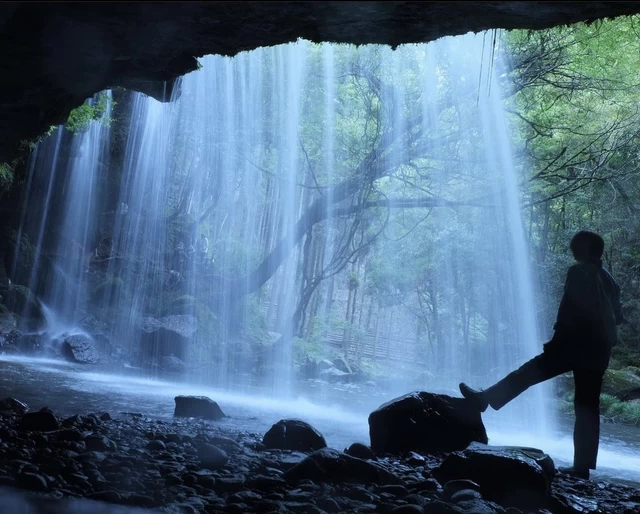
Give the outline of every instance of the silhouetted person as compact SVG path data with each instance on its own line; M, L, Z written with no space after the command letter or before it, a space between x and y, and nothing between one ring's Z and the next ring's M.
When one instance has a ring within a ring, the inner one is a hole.
M562 472L588 480L591 468L595 470L599 443L599 404L603 375L609 364L612 346L617 342L616 326L623 321L620 299L620 288L611 275L603 268L601 259L604 249L604 241L598 234L582 230L573 237L570 248L577 263L569 269L552 339L543 346L543 352L486 390L476 391L461 382L460 387L461 394L470 401L483 413L489 405L497 411L531 386L573 370L575 389L574 462L571 468L559 468Z

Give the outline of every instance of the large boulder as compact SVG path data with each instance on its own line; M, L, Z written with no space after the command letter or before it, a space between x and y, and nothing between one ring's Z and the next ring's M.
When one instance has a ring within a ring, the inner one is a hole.
M46 318L43 307L40 302L32 292L26 287L19 285L12 285L5 291L3 303L11 311L21 316L21 326L26 329L33 330L37 330L43 328L46 324Z
M544 507L547 503L551 490L551 483L555 475L555 466L552 459L539 449L515 447L493 447L478 443L471 443L468 448L462 451L451 453L434 472L435 478L442 483L460 479L467 479L479 484L483 497L504 506L523 507Z
M294 419L283 419L274 424L264 436L263 441L264 446L268 449L277 449L306 452L312 452L326 447L327 445L324 437L317 430L307 423L303 421Z
M403 483L398 477L381 466L346 454L334 449L324 448L313 453L287 471L283 475L286 480L296 481L308 479L317 482L354 483L370 484L374 483L382 485Z
M141 357L143 362L147 362L154 357L174 356L183 360L185 359L190 342L198 327L197 319L193 316L189 315L172 315L161 318L146 317L142 319L140 326L140 341Z
M100 362L100 355L96 348L96 344L93 338L84 334L64 334L58 341L60 352L63 358L72 362L87 364L96 364Z
M424 392L413 392L386 403L370 414L369 421L371 448L376 453L403 453L413 451L422 452L455 451L464 449L472 442L488 443L488 437L479 412L471 408L465 399Z
M207 397L201 396L175 396L175 404L174 417L197 417L212 420L218 420L226 417L222 410L216 402Z
M46 407L34 412L26 412L22 417L20 423L20 429L27 431L41 431L46 432L58 430L60 428L60 424L54 413Z
M187 371L187 367L185 363L180 359L176 357L172 356L165 356L160 359L159 367L164 371L176 373L184 373Z

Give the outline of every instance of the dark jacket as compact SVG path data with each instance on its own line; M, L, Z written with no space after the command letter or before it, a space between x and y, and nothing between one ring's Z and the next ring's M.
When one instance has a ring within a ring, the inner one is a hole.
M611 275L603 268L601 263L580 263L571 267L568 272L563 295L558 311L557 321L554 327L555 331L550 347L559 349L565 357L577 368L605 370L608 365L613 345L617 342L617 327L623 320L620 298L620 288Z

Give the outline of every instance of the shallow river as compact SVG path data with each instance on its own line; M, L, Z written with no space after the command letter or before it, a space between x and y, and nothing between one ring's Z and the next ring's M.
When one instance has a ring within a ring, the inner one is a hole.
M368 414L382 403L394 397L377 391L364 391L361 387L331 385L309 382L299 386L300 393L295 397L277 399L261 395L258 389L245 388L235 391L217 390L205 387L141 378L129 373L115 375L89 371L84 367L53 360L5 356L0 356L0 397L13 396L25 402L34 410L47 405L59 415L105 411L115 414L126 412L138 412L152 417L171 418L174 406L173 397L180 394L208 396L217 401L229 417L217 423L232 430L263 433L277 420L287 417L301 418L315 426L325 437L329 446L341 449L357 441L368 443ZM593 475L594 479L612 480L640 487L640 428L621 425L603 424L602 439L599 455L599 468ZM516 445L540 448L552 456L557 465L567 465L572 458L571 419L558 420L556 428L545 435L527 432L526 427L505 430L503 424L492 422L491 416L487 416L486 423L492 445Z

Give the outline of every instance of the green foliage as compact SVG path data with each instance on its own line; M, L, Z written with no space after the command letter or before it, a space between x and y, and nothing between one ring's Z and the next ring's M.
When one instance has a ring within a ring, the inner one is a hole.
M79 133L85 131L89 128L91 122L96 121L102 121L107 127L112 122L111 118L105 118L109 105L110 100L107 93L103 92L97 95L93 101L88 101L71 111L64 127L69 131L75 133ZM49 132L53 132L51 128Z
M15 176L12 167L6 163L0 163L0 195L4 192L10 189L13 184Z

